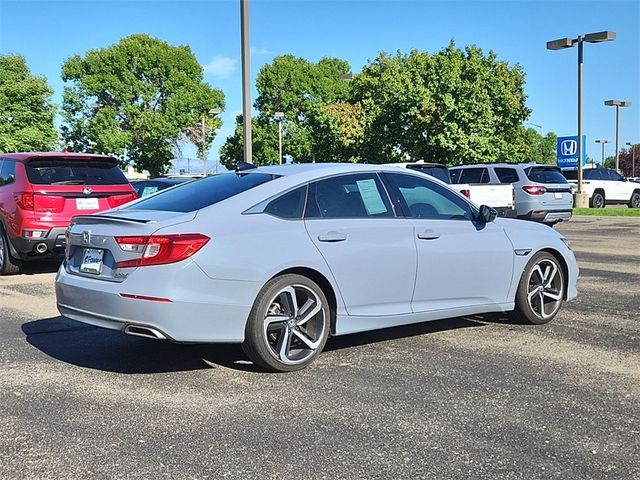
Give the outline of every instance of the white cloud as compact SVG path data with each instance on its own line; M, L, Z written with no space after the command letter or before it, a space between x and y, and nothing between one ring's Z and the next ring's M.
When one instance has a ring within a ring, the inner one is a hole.
M251 46L250 50L250 54L253 56L259 56L268 55L272 52L271 51L265 48L260 48Z
M203 71L207 74L220 79L224 79L228 78L235 72L236 68L237 60L233 58L216 55L209 63L203 66Z

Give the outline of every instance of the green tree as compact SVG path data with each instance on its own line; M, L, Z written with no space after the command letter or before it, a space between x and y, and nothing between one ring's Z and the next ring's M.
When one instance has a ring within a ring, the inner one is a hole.
M540 135L534 128L523 128L519 142L522 142L522 150L514 161L520 161L533 162L543 164L550 164L555 165L557 160L557 135L552 132L548 132L546 136Z
M352 101L362 103L366 117L366 129L363 155L368 161L376 163L399 161L406 158L421 159L448 164L508 161L516 161L523 157L522 122L528 118L530 111L525 104L524 73L519 65L511 67L504 61L499 61L493 51L486 55L474 45L459 50L452 41L447 47L434 55L414 50L407 54L397 53L394 57L383 53L363 68L362 73L354 77Z
M258 165L271 165L279 163L278 154L278 127L276 123L263 121L259 118L254 117L252 120L252 134L253 162ZM229 169L234 169L237 163L244 160L243 116L239 114L236 118L236 124L234 134L228 137L225 143L221 146L220 153L220 162Z
M24 57L17 55L0 55L0 151L8 152L25 151L45 151L53 149L57 136L54 124L55 107L51 102L52 91L48 86L45 78L32 75L27 66Z
M174 46L145 34L136 34L122 39L119 43L103 49L90 50L82 57L77 55L65 61L62 68L62 79L71 84L64 89L62 134L70 150L116 154L126 163L132 162L140 170L147 169L154 177L167 171L173 157L173 148L190 129L197 125L202 115L215 108L224 108L224 94L203 82L203 70L188 46ZM205 137L204 148L210 146L213 136Z

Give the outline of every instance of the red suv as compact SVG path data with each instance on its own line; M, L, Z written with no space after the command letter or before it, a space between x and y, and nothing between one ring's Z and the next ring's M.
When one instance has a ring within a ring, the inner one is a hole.
M0 275L19 273L22 262L50 258L58 258L64 256L65 232L73 215L91 214L119 206L137 198L135 191L119 168L115 158L101 155L53 152L41 153L22 153L0 154Z

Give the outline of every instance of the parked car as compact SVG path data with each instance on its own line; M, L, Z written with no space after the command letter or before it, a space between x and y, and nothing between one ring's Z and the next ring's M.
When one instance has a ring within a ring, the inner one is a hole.
M386 164L398 167L412 169L431 176L440 180L448 184L454 189L460 192L477 205L485 204L497 210L499 216L511 218L516 216L516 212L514 206L514 196L513 187L505 185L487 185L479 183L472 184L452 181L452 177L448 168L442 164L428 163L421 161L416 162L398 163Z
M69 232L66 258L55 280L58 311L71 319L140 336L182 342L239 342L253 361L271 370L288 371L303 368L316 358L330 335L340 335L456 316L515 310L520 319L536 324L546 323L556 315L564 301L576 297L577 264L566 239L554 230L532 223L496 218L496 211L486 206L478 207L443 183L412 170L386 166L323 163L263 167L218 175L161 192L100 215L76 216Z
M193 178L177 177L171 178L157 178L145 180L132 181L131 184L135 190L139 198L145 197L157 192L189 181L193 181Z
M589 204L591 208L603 208L608 204L625 204L632 208L640 208L640 186L634 182L630 182L616 171L612 169L604 168L585 168L583 171L583 190L589 194ZM577 169L563 169L563 174L568 181L577 184Z
M496 163L490 164L461 166L450 169L453 181L466 182L472 180L487 184L509 184L513 186L515 198L515 206L518 218L550 224L569 220L572 215L573 200L572 187L563 176L560 169L556 166L531 163L523 164Z
M23 262L51 258L60 258L64 255L65 233L73 215L95 213L119 206L136 198L135 192L118 167L116 159L109 156L52 152L42 153L20 153L0 154L0 275L18 273Z

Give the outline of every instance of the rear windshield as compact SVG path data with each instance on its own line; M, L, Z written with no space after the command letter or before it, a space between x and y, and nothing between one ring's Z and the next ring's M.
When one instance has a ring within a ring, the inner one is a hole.
M418 164L409 164L406 168L418 171L436 178L448 184L452 183L450 178L448 168L444 167L430 166L426 166Z
M275 175L260 173L247 173L241 174L227 173L201 179L197 181L184 183L172 189L163 190L156 195L146 198L126 208L133 210L151 210L185 212L192 212L209 206L279 177Z
M120 169L119 169L115 160L103 159L89 159L85 160L57 158L31 160L25 164L26 171L29 182L33 184L45 185L118 185L129 183Z
M566 178L562 175L561 170L557 167L532 167L528 169L527 168L526 172L529 179L534 182L546 184L551 184L568 183Z

